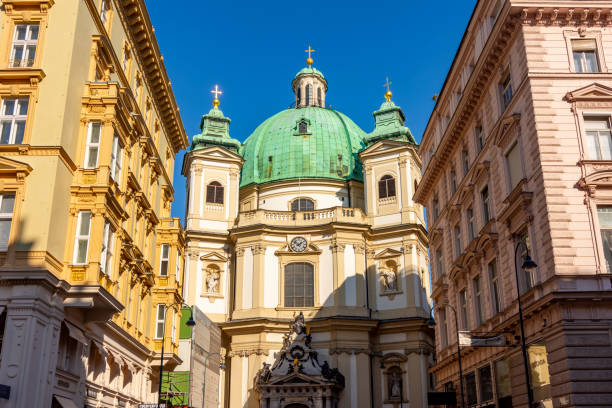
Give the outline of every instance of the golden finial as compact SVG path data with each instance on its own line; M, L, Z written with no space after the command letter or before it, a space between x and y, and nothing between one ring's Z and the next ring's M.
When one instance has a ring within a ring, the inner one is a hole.
M306 62L309 67L313 64L313 60L311 57L311 53L315 52L315 50L311 49L310 45L309 45L307 50L304 51L308 53L308 57L306 61Z
M212 102L213 106L216 108L219 106L220 102L217 96L223 93L218 89L218 85L215 85L215 86L214 90L211 91L215 96Z
M385 96L387 102L389 102L391 100L392 94L389 87L392 83L391 81L390 83L388 77L386 77L386 82L383 86L387 89L384 96Z

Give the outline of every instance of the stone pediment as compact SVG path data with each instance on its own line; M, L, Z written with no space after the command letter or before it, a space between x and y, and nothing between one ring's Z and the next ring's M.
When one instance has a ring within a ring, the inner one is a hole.
M565 99L570 102L587 101L603 101L612 102L612 88L602 85L598 83L593 83L585 87L569 92L565 95Z
M285 376L275 378L266 383L270 386L279 385L326 385L326 382L316 378L309 376L303 374L298 372L299 373L292 373Z
M30 173L32 169L28 164L14 160L8 158L0 155L0 173L16 173L25 172L27 176Z
M193 158L201 158L210 157L219 159L220 158L227 160L233 160L231 161L237 160L241 161L243 160L241 156L226 149L218 146L212 146L206 148L200 149L192 152Z
M516 113L504 118L503 118L496 131L494 138L495 145L502 147L505 147L510 140L510 136L518 133L521 114Z
M218 253L214 252L210 252L210 253L200 256L200 260L204 261L223 262L227 262L228 258Z
M394 249L388 248L375 255L374 259L379 259L394 258L399 257L403 255L401 251L396 250Z
M380 140L359 153L360 159L364 159L376 156L380 154L398 153L414 146L409 142L405 141L385 140Z
M275 255L279 256L280 255L318 255L323 252L315 245L311 243L308 243L307 247L304 251L300 252L296 252L290 249L289 244L287 244L275 251Z

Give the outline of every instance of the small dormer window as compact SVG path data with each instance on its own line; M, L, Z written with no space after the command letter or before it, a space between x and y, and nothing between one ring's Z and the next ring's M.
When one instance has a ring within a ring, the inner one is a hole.
M300 134L304 134L308 132L308 125L306 121L304 120L303 120L298 123L298 131Z

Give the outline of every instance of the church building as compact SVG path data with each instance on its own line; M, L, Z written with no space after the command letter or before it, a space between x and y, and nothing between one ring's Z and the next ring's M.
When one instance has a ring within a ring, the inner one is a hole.
M217 90L212 109L202 117L200 134L194 136L181 171L187 179L185 301L199 308L222 329L221 357L225 370L210 362L206 388L206 406L237 407L422 407L427 405L428 370L433 361L433 334L427 323L429 316L428 246L423 210L412 198L422 172L415 139L405 124L404 112L392 101L387 81L386 101L374 113L374 131L366 134L350 118L326 105L327 79L314 67L310 52L306 65L291 82L296 104L263 121L243 143L229 136L230 119L220 110Z

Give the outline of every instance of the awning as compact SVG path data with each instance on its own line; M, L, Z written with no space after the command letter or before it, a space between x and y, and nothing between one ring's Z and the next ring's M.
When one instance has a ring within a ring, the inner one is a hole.
M56 402L63 408L78 408L78 406L71 400L61 396L55 395L53 396Z
M86 345L88 344L88 341L82 331L82 330L77 327L71 323L67 321L64 321L69 333L69 336L83 344Z
M98 350L99 354L105 359L109 357L109 353L105 350L102 344L102 343L95 339L92 339L92 343L94 347Z

